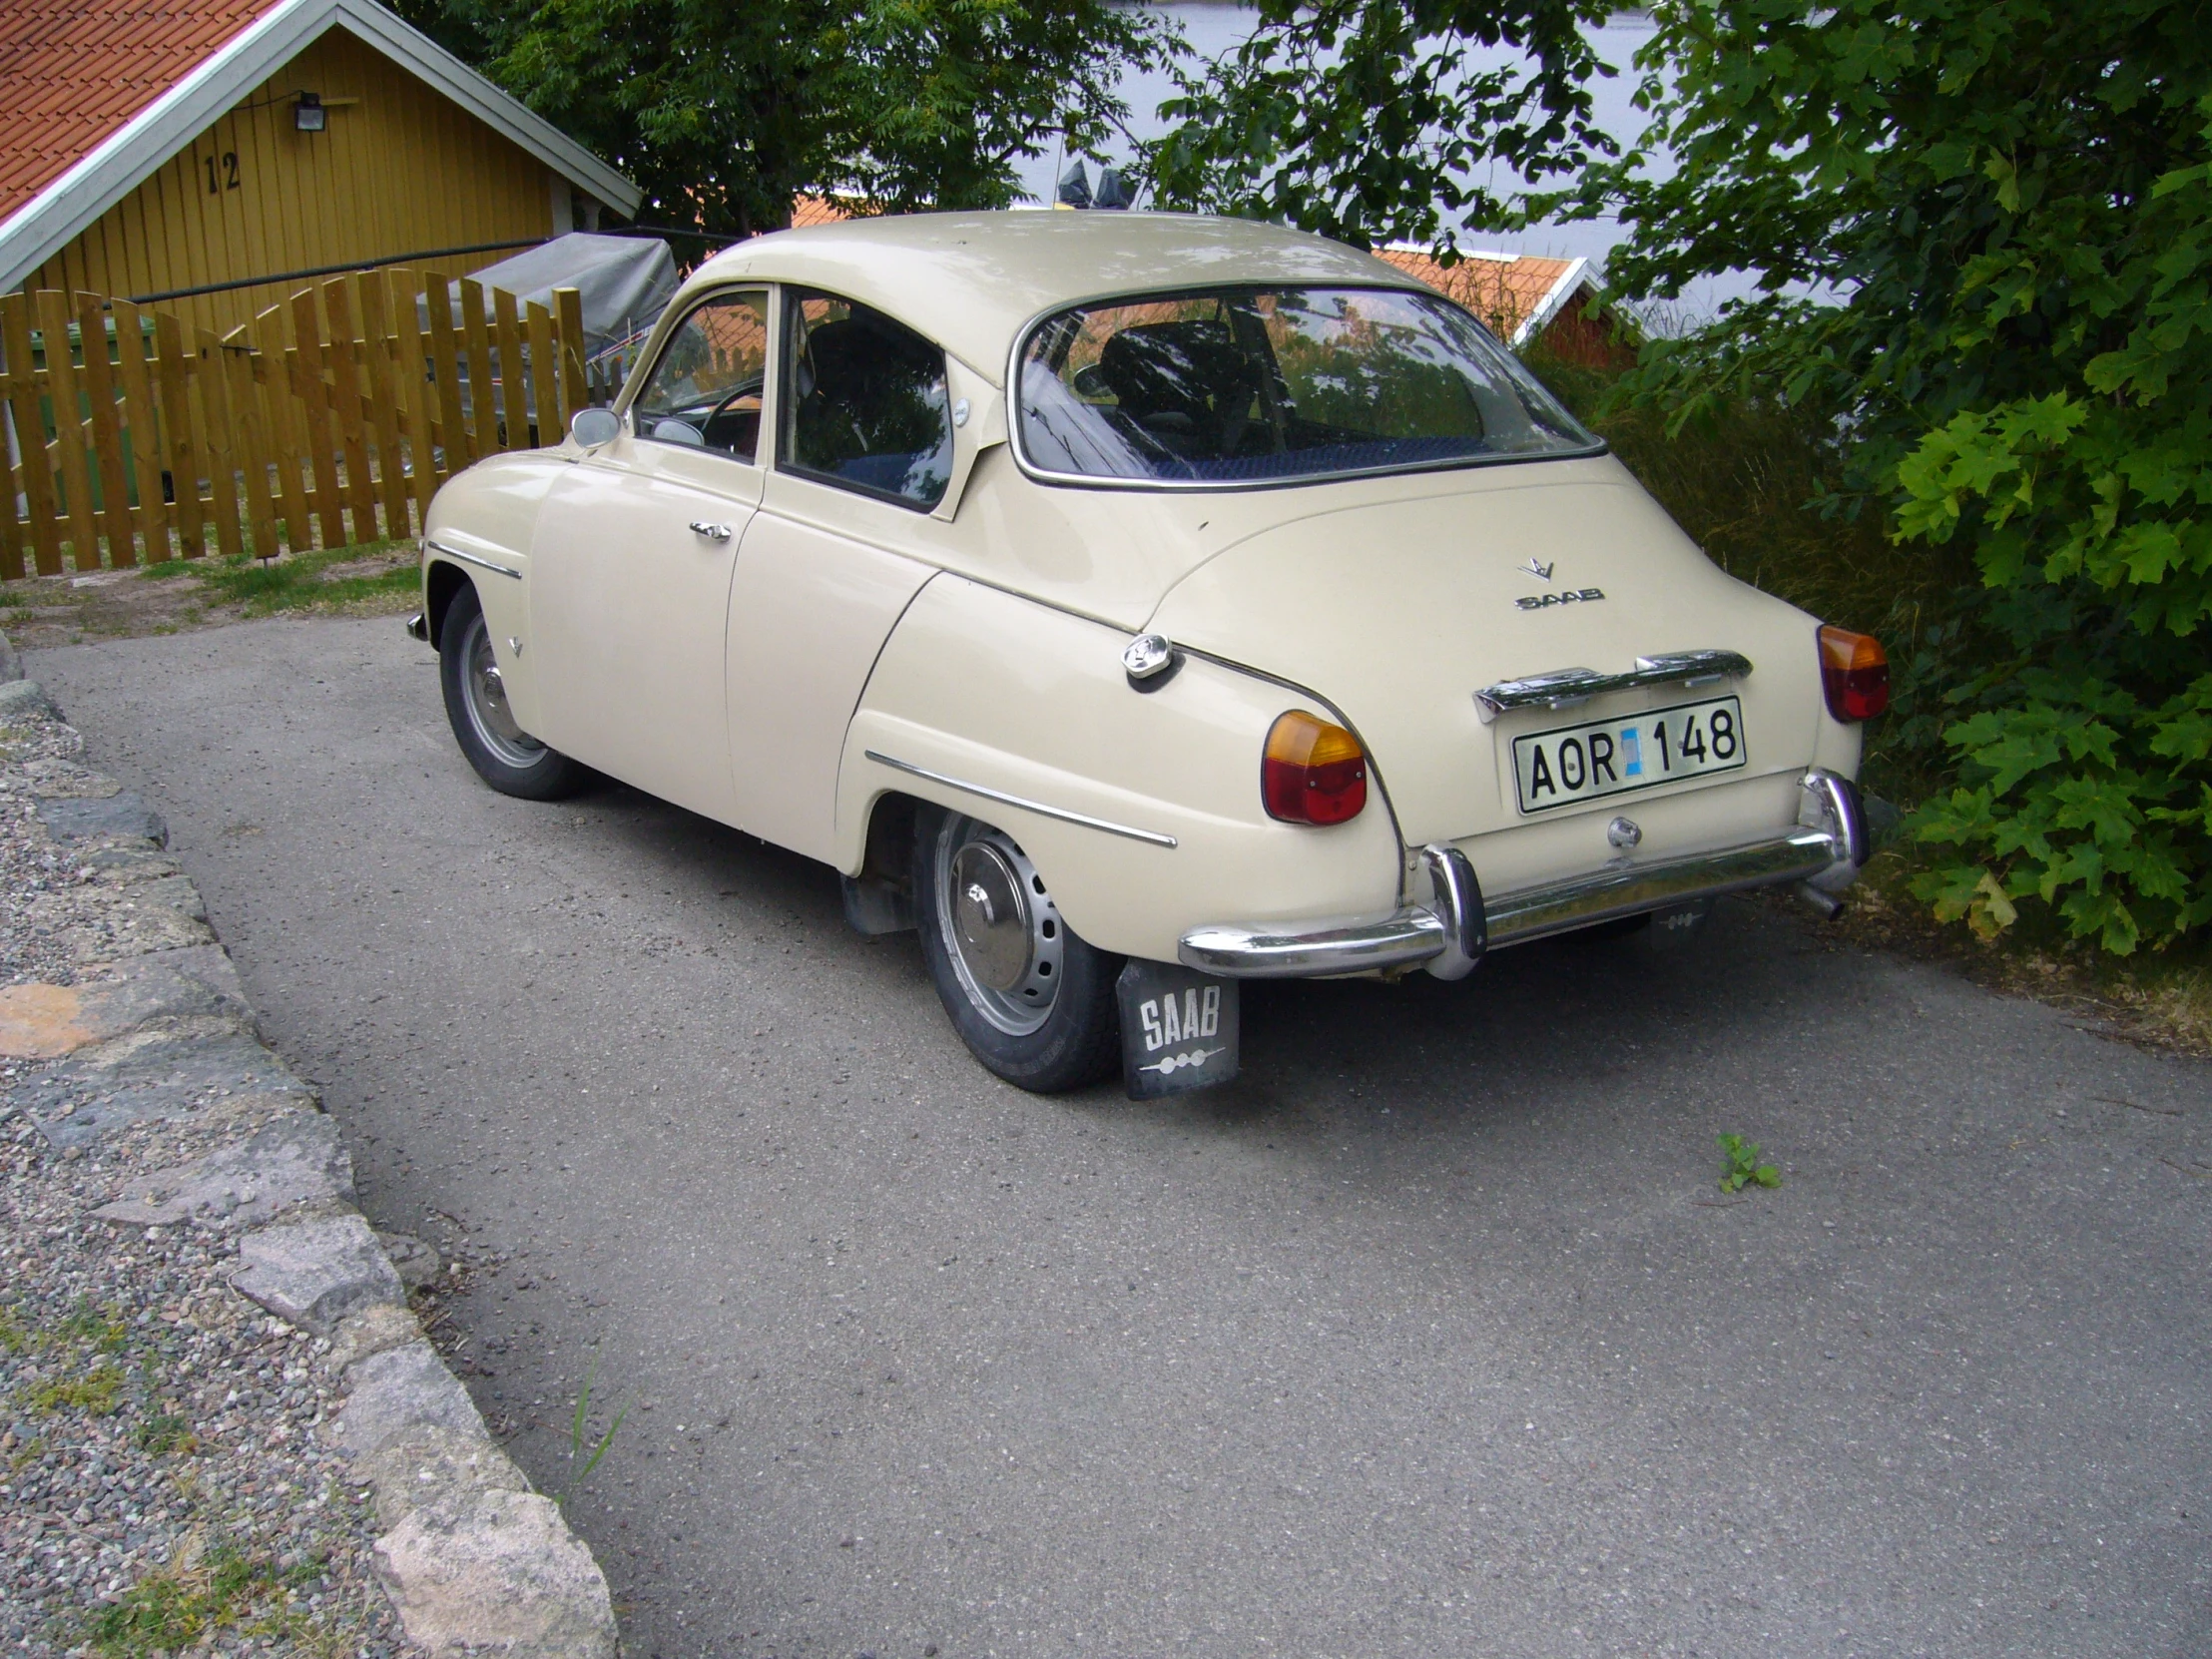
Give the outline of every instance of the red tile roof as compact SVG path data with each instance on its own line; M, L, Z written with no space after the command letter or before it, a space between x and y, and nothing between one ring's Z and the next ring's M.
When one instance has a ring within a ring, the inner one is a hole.
M0 7L0 222L7 220L272 5L275 0L6 0Z
M1569 260L1532 256L1466 255L1455 267L1444 268L1425 252L1398 248L1378 249L1379 257L1430 285L1482 319L1498 335L1509 340L1522 322L1535 313L1575 262Z

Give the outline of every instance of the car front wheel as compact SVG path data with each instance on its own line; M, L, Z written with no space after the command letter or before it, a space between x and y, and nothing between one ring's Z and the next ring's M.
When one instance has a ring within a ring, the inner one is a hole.
M1078 1088L1110 1076L1120 1063L1115 984L1123 959L1098 950L1068 928L1034 866L1012 838L993 827L958 814L926 808L916 814L913 883L923 953L940 997L964 1043L985 1067L1018 1087L1045 1094Z
M440 629L440 677L449 722L464 755L487 784L500 793L524 799L550 801L573 795L590 777L586 768L523 733L512 712L475 589L464 583L449 604Z

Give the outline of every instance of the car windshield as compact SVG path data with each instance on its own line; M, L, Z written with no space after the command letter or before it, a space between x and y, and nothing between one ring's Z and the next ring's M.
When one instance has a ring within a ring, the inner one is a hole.
M1392 289L1283 288L1226 290L1089 304L1052 315L1033 329L1021 354L1018 417L1023 454L1046 473L1167 484L1235 484L1596 452L1601 446L1480 323L1441 297Z

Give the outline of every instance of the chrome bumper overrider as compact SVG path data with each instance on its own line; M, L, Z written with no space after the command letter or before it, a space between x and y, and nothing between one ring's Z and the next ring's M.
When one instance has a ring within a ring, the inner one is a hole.
M1441 842L1422 849L1422 864L1431 888L1428 904L1406 906L1378 921L1343 924L1216 924L1190 929L1180 940L1179 957L1188 966L1227 977L1306 977L1347 974L1418 964L1446 980L1464 976L1487 948L1522 942L1606 920L1728 892L1799 881L1830 901L1854 879L1869 850L1857 790L1848 780L1816 768L1802 778L1799 826L1786 833L1673 858L1615 861L1588 875L1484 897L1466 855Z

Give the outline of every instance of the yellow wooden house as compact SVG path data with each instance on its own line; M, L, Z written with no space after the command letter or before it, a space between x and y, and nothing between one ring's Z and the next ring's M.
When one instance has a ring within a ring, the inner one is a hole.
M54 288L158 303L190 323L224 333L321 274L399 265L447 276L465 275L557 234L598 229L601 212L634 218L641 195L632 182L371 0L12 0L0 10L0 290Z

